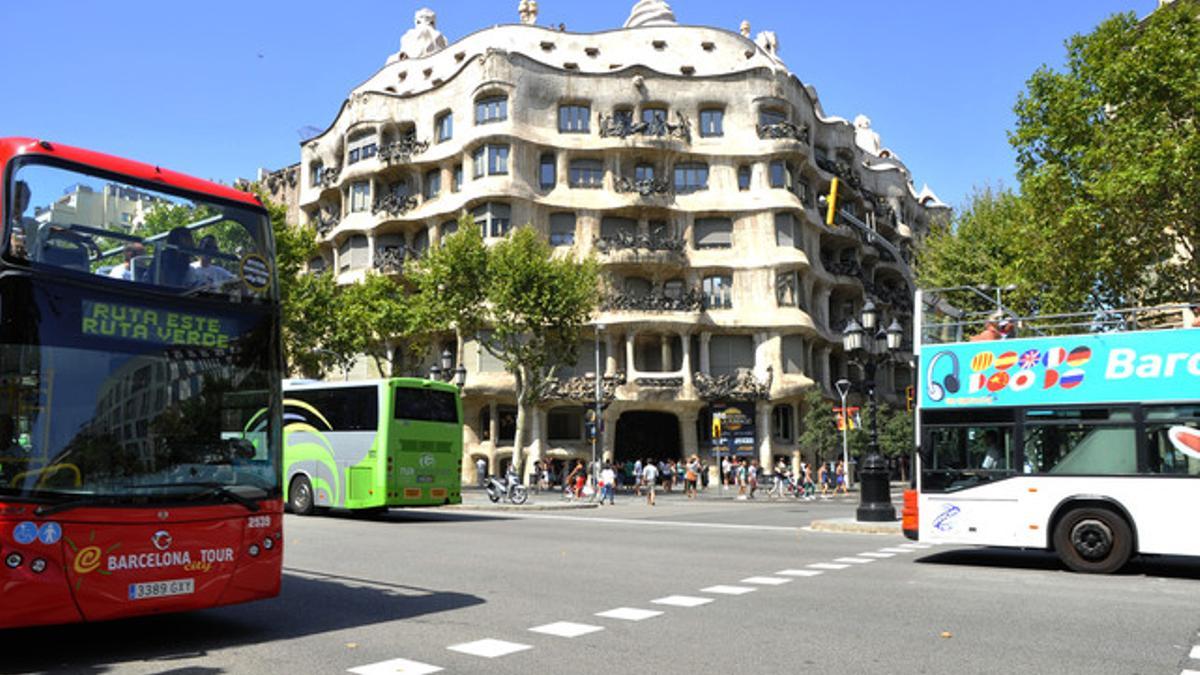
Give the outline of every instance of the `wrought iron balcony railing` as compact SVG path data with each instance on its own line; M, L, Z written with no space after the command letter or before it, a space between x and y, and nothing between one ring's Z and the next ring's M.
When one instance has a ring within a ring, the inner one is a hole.
M418 155L426 151L430 146L429 141L419 141L411 137L383 145L378 152L379 160L385 163L402 162L409 162L414 155Z

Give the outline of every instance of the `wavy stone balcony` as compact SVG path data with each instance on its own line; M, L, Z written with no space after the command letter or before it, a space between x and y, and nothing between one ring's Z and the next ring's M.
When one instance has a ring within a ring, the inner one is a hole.
M405 138L398 141L387 143L378 149L378 160L386 164L401 162L410 162L413 156L421 154L428 150L430 146L429 141L419 141L414 138Z
M702 295L696 289L690 289L679 295L667 294L661 291L656 293L646 294L619 292L610 294L603 299L600 307L601 311L680 312L699 312L703 305Z
M687 117L677 110L675 112L677 123L673 124L660 117L649 121L636 121L614 115L599 115L598 124L598 132L601 138L624 138L637 137L655 139L675 140L687 143L691 143L691 125Z
M768 124L756 124L756 131L759 138L765 140L792 140L807 144L809 140L809 131L807 125L798 125L786 121Z

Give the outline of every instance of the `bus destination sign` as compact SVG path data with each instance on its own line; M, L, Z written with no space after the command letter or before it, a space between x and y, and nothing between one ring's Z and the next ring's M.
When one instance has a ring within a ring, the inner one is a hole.
M234 322L217 317L186 312L168 311L117 303L82 300L81 332L85 335L145 342L161 345L182 346L199 346L223 349L228 348L236 332Z

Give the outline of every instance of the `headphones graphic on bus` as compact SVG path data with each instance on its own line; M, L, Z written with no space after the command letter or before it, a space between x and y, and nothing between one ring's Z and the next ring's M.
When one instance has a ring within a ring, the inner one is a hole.
M948 393L952 394L958 392L960 388L959 371L959 362L956 354L948 351L941 351L931 359L927 371L927 394L932 401L942 401ZM948 357L951 362L952 371L939 384L934 378L933 374L937 363L944 357Z

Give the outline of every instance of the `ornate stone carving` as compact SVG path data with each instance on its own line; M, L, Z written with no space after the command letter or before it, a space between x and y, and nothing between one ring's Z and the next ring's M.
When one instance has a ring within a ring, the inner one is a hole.
M276 195L285 188L292 189L296 187L298 180L298 167L292 166L267 174L265 181L265 185L270 194Z
M399 274L403 272L404 265L406 258L411 257L408 252L407 247L403 245L391 245L377 248L374 259L373 268L385 274Z
M312 222L319 236L324 237L334 230L340 222L340 218L334 213L330 211L322 210Z
M532 25L536 24L538 13L538 5L537 0L521 0L518 7L518 12L521 24Z
M414 27L406 32L401 39L400 51L398 55L398 59L414 59L434 54L446 47L448 42L444 35L436 29L436 14L428 8L421 8L414 15Z
M595 242L597 250L602 254L618 250L639 249L650 251L659 251L680 253L684 250L685 242L680 238L654 234L647 235L623 231L613 235L598 238Z
M879 156L882 149L881 140L879 134L872 129L870 119L864 115L860 114L854 119L855 133L855 142L858 147L864 151L872 155Z
M700 399L708 401L721 400L764 400L768 398L772 376L772 370L768 366L766 382L759 382L752 372L745 370L741 370L735 375L722 375L712 376L698 372L694 374L693 382Z
M601 306L601 311L635 311L658 312L684 311L689 312L699 311L702 306L702 296L696 289L690 289L677 296L664 294L661 290L650 294L641 294L625 292L612 292L602 299Z
M652 388L679 388L683 386L683 377L641 377L635 379L633 383L641 387Z
M412 137L406 137L401 140L386 144L379 148L378 153L379 160L386 163L399 162L409 162L414 155L418 155L428 150L430 143L426 141L419 141Z
M658 194L666 194L670 192L671 184L665 180L661 179L650 179L636 180L623 176L618 176L614 183L614 190L619 193L628 193L633 192L638 194L643 197L649 197Z
M340 176L340 167L338 164L322 169L320 179L320 184L322 188L330 188L337 184Z
M623 28L631 28L643 26L656 26L677 25L676 18L668 4L662 0L640 0L633 7Z
M401 215L415 208L418 204L416 197L401 195L393 193L388 193L376 199L373 204L372 209L372 214L377 214L383 212L393 216Z
M539 392L538 400L545 401L551 400L594 401L596 392L596 381L594 375L573 377L564 379L550 378L543 385ZM601 386L602 403L608 403L614 400L616 396L616 389L626 383L626 377L624 373L617 373L612 376L605 375L602 379Z
M823 259L822 264L829 273L842 276L848 276L863 279L863 269L861 264L858 260L834 261L827 261Z
M807 125L798 125L785 121L776 123L756 125L757 133L760 139L792 139L799 142L808 143L809 139L809 131Z
M600 113L598 120L598 132L601 137L610 137L625 138L630 136L637 135L659 138L669 138L686 142L691 142L691 127L689 119L681 111L675 111L677 123L671 124L661 116L657 116L651 121L636 121L614 114L606 116Z
M745 38L749 39L751 35L751 23L747 20L743 20L740 25L739 30L741 35Z
M779 46L777 35L772 31L762 31L756 36L755 40L756 44L773 57L778 58Z

